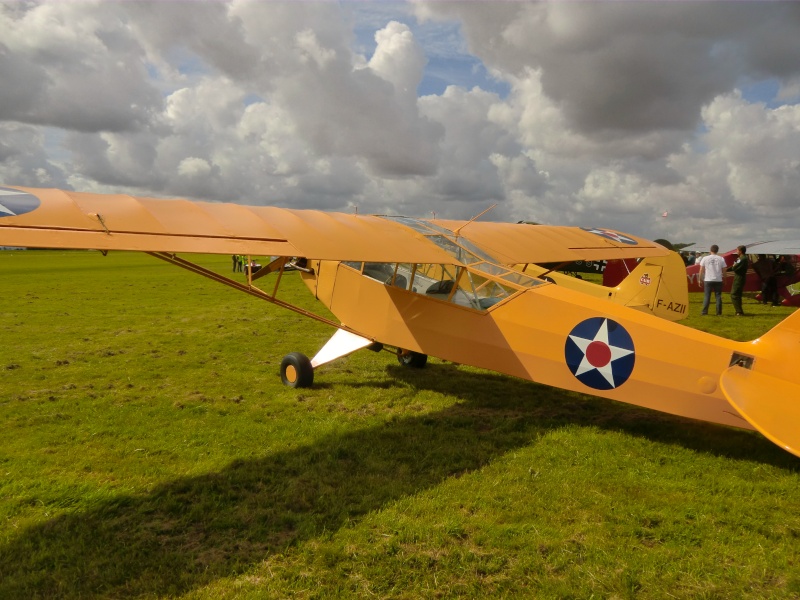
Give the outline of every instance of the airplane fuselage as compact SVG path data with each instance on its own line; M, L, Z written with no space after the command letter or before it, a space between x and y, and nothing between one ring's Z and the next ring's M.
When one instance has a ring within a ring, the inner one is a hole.
M461 306L406 289L384 284L338 262L315 262L315 274L303 276L311 290L345 326L363 336L392 346L426 354L457 363L480 367L548 385L632 403L665 412L749 429L753 427L728 403L718 386L720 374L728 368L736 355L753 358L753 345L736 342L691 329L608 302L586 304L584 294L546 283L519 292L484 310ZM680 345L681 353L669 353L669 349Z

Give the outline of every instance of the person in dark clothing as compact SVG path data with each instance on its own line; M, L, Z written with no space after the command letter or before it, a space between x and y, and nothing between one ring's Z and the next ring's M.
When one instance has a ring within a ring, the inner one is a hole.
M734 308L736 316L743 316L742 299L745 283L746 275L749 265L749 261L746 252L746 248L743 244L737 247L738 256L736 260L729 269L734 273L734 278L731 290L731 302Z
M778 262L777 276L784 279L779 280L779 284L786 285L790 283L789 279L794 275L796 271L795 267L792 263L791 257L787 255L780 255Z
M766 304L772 301L773 296L775 295L777 282L774 273L774 264L764 255L759 254L755 263L753 263L753 269L759 277L761 282L761 303Z
M781 298L778 292L778 277L781 271L781 256L776 255L771 262L771 270L767 282L767 288L763 299L765 304L771 303L773 307L781 306Z
M773 306L778 306L782 304L782 299L778 290L784 288L792 283L796 269L790 256L786 255L780 255L777 259L775 265L775 271L776 287L773 302Z

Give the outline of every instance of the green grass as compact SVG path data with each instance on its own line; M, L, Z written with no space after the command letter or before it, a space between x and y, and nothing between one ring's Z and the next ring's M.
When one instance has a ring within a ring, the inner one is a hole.
M283 355L294 350L312 355L332 333L327 327L142 255L77 252L2 252L0 260L0 598L726 598L799 598L800 588L800 462L755 433L687 420L434 360L423 370L405 370L388 353L361 352L322 368L313 389L293 390L281 386L277 370ZM764 307L746 299L747 318L691 316L688 325L740 340L755 338L790 313L791 309ZM296 277L289 277L282 294L305 307L321 311ZM202 262L223 272L230 268L226 257L203 257ZM699 296L692 295L691 313L699 316Z

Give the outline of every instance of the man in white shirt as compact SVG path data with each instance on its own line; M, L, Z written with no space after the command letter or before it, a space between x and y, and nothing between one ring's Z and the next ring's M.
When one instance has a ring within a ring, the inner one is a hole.
M707 315L710 302L711 291L715 292L716 306L716 312L717 316L722 315L722 298L723 276L726 269L726 264L725 259L718 255L719 247L715 244L710 247L711 253L701 259L700 264L699 278L704 282L704 298L701 315Z

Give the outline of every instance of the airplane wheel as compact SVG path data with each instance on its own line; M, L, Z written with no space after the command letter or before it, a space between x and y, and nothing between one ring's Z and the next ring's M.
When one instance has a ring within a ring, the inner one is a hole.
M423 368L427 362L427 355L415 352L398 349L397 357L400 364L406 366L417 368Z
M301 353L295 352L289 354L284 357L281 363L281 380L284 385L294 388L312 387L314 376L314 370L308 357Z

